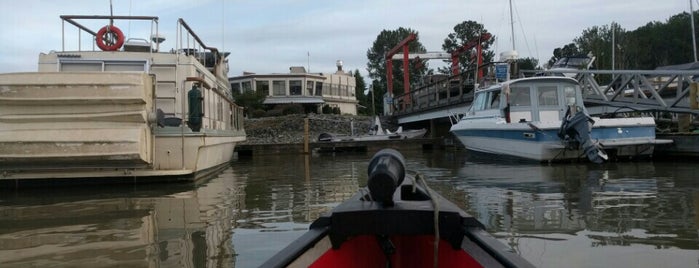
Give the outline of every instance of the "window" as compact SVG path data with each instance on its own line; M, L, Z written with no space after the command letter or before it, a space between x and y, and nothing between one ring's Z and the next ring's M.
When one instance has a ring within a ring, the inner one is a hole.
M487 94L485 93L479 93L478 95L477 93L472 103L470 110L473 111L479 111L484 109L486 101L486 98Z
M493 91L489 92L490 98L490 103L488 107L486 108L491 109L499 109L500 97L500 92L499 90L497 91Z
M306 94L304 95L311 96L313 95L314 84L313 86L314 81L309 81L311 80L307 81L306 90Z
M234 83L231 83L231 86L232 92L239 93L243 93L240 90L240 83L236 83L238 82Z
M323 89L324 85L323 82L316 82L316 88L315 95L318 96L322 96L323 94Z
M511 87L511 105L514 106L531 106L530 91L529 87Z
M558 106L558 100L557 87L555 86L541 86L539 87L538 88L538 92L539 96L538 97L539 105L542 106Z
M286 94L286 82L282 80L277 80L272 82L273 84L273 95L276 96L285 96Z
M145 71L145 62L141 62L135 61L137 62L125 61L116 61L114 62L105 62L104 67L106 72L107 71L122 71L141 72Z
M290 80L289 83L290 95L302 95L302 81L300 80Z
M571 86L567 86L564 88L566 103L566 105L575 105L577 104L576 89L576 88ZM583 105L578 105L581 106Z
M334 96L339 96L339 85L335 84L331 84L331 92L330 94Z
M60 69L60 71L65 72L65 71L70 72L76 71L81 72L98 72L102 71L102 63L100 62L61 62Z
M265 95L265 96L269 95L269 81L265 81L267 80L263 81L256 81L256 91L258 94Z
M251 81L246 81L242 82L242 88L243 92L251 92L252 90L252 85Z

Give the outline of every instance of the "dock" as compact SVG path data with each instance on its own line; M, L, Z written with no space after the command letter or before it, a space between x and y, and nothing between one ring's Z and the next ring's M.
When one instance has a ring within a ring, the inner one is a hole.
M421 139L399 140L401 139L389 140L367 141L350 141L328 142L309 142L309 152L327 153L338 152L372 152L387 148L391 148L399 150L423 150L444 147L444 141L439 138L419 138ZM235 150L239 156L246 156L274 154L304 153L304 143L286 143L276 144L241 144L236 146Z

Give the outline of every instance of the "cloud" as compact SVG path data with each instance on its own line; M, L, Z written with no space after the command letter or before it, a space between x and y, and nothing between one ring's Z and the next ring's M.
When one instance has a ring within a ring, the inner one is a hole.
M305 66L309 64L314 72L331 72L335 70L335 60L344 60L346 70L360 69L363 73L366 66L366 52L381 31L406 27L419 31L421 43L430 51L440 51L443 41L457 23L467 20L478 21L497 37L496 53L511 49L511 32L507 1L476 0L472 1L448 0L435 2L414 0L392 1L311 1L307 0L245 1L209 0L202 1L166 0L135 1L131 0L113 0L114 14L159 16L159 31L169 39L161 47L167 49L175 47L177 18L184 18L207 44L230 52L231 75L237 75L247 70L261 73L288 72L288 66ZM664 21L670 16L687 10L686 1L639 0L626 2L599 0L562 1L538 0L513 0L515 8L515 40L520 56L540 58L540 63L547 61L554 49L569 43L586 28L610 24L613 20L629 31L652 21ZM109 13L108 1L80 0L60 0L52 1L24 0L3 6L0 17L0 72L36 71L37 54L62 48L60 14L101 15ZM134 37L148 38L149 30L138 30L142 25L117 22L121 29ZM67 47L78 48L75 28L67 25L65 29ZM87 35L83 33L81 45L84 49L92 45ZM85 22L96 30L106 22ZM430 62L431 67L439 66L439 62Z

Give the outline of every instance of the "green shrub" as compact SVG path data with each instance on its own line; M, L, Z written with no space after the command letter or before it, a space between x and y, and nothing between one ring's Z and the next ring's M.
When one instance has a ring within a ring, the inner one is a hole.
M333 107L332 109L332 113L335 114L340 114L341 112L339 107Z
M283 115L296 114L302 114L304 113L304 109L302 105L300 104L287 104L280 107Z
M322 108L322 114L328 114L332 113L332 108L328 105L324 105Z
M280 109L274 109L266 112L266 116L269 117L274 117L283 115L283 111Z

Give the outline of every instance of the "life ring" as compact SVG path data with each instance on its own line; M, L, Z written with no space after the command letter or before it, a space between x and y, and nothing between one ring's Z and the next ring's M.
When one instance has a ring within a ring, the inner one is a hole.
M97 45L101 50L106 51L115 51L121 48L124 43L125 39L123 32L119 28L115 26L108 26L110 25L102 27L97 33L96 36L96 41Z

